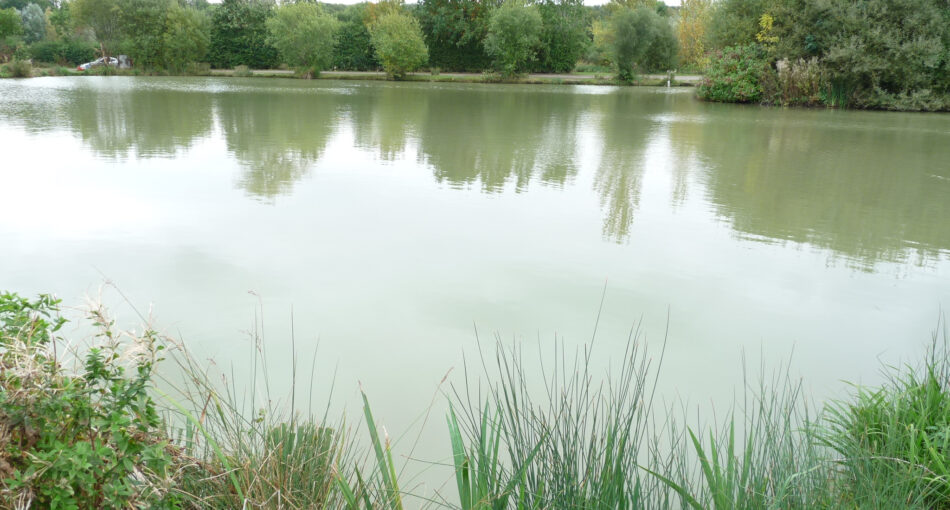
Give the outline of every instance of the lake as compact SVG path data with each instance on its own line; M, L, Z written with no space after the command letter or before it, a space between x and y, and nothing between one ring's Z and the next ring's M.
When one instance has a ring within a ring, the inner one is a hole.
M742 353L753 366L791 360L791 370L818 399L842 391L841 380L875 383L881 364L920 359L950 300L950 119L948 115L765 108L701 103L689 89L214 78L59 77L0 81L0 288L26 293L53 292L71 306L101 292L122 320L134 325L133 305L169 334L183 338L195 352L243 378L254 343L247 331L261 326L277 389L284 388L294 351L307 367L318 342L316 400L325 399L333 379L337 400L355 417L359 381L373 400L378 420L412 440L444 374L459 383L463 356L473 356L477 329L483 347L497 337L538 350L562 341L570 350L592 340L605 360L620 354L634 324L656 354L667 338L660 387L663 397L701 402L730 400L742 378ZM438 430L439 443L415 453L430 460L446 459L441 406L426 426Z

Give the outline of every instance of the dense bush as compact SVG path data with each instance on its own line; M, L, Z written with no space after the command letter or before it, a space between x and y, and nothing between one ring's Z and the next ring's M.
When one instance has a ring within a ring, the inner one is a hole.
M485 40L485 46L488 53L493 57L495 69L499 70L506 77L514 76L527 70L527 65L536 59L536 48L540 41L542 26L542 19L537 7L524 5L513 0L510 0L492 13L489 24L489 30Z
M379 17L370 27L371 40L376 52L377 58L388 75L395 79L403 79L407 73L413 71L424 65L429 58L418 21L410 15L398 12L392 12Z
M56 356L56 335L64 322L57 314L59 302L45 295L32 302L14 294L2 293L0 299L0 427L0 497L8 503L47 508L174 508L178 503L167 492L173 462L162 433L161 421L149 393L157 349L152 345L143 346L138 355L124 360L119 354L132 352L122 346L122 339L113 333L110 322L98 315L93 318L103 345L88 351L81 367L74 372L61 365ZM147 334L142 340L150 341L155 338Z
M787 104L814 104L817 96L827 105L866 108L906 110L950 110L950 5L939 0L724 0L714 10L709 28L709 42L717 47L758 44L767 52L770 65L785 58L791 63L784 76L782 69L761 75L766 92L765 101ZM803 79L810 81L809 92L786 90ZM730 63L714 63L711 72L721 72ZM820 93L814 94L817 81L822 81ZM786 89L773 98L775 87ZM726 101L730 94L716 95ZM736 98L747 98L748 94L736 94ZM707 98L708 90L700 94Z
M357 4L348 7L336 15L340 22L333 51L333 68L360 71L376 70L379 66L368 29L363 21L366 9L365 4Z
M26 43L31 43L39 41L45 38L46 34L46 16L43 10L37 4L31 3L20 10L21 19L23 30L23 36Z
M711 101L724 102L753 103L761 101L763 97L763 90L760 81L765 73L769 72L769 66L763 50L757 44L749 44L743 46L729 47L715 54L703 80L699 87L697 92L700 98Z
M40 62L76 65L94 60L97 48L92 44L85 41L74 39L67 39L63 40L47 40L36 43L30 46L30 53L32 58L36 61Z
M483 43L488 27L488 21L492 8L499 3L491 0L420 0L417 12L430 56L429 64L448 71L480 71L491 67L491 57L486 53Z
M829 17L835 22L836 31L825 41L822 61L833 81L847 89L850 102L853 106L889 109L930 110L950 108L950 27L950 5L941 0L864 0L857 2L835 0Z
M28 78L32 76L32 66L30 62L26 60L21 60L15 59L7 65L7 69L10 76L14 78Z

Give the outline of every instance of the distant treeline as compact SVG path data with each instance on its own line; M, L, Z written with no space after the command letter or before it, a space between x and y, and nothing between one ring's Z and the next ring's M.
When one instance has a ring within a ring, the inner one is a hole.
M77 64L100 55L128 54L137 66L182 71L191 63L204 62L215 68L232 68L241 64L251 68L306 67L311 61L324 69L375 70L386 68L377 46L386 42L372 34L383 17L401 15L408 31L392 27L388 32L401 41L417 29L424 43L425 59L417 67L449 71L572 72L580 61L607 73L615 58L612 18L622 11L643 10L641 26L631 26L630 30L642 29L645 33L628 35L645 46L652 46L653 53L635 52L633 65L640 71L664 71L676 66L675 10L656 0L630 0L589 8L580 0L542 0L505 3L499 0L425 0L408 6L397 0L351 5L312 3L277 3L266 0L225 0L220 4L210 4L203 0L73 0L57 2L46 0L0 0L0 59L26 58L63 64ZM280 45L290 42L292 47L312 46L320 58L305 59ZM332 34L331 48L324 48L326 41L312 41L321 34ZM313 37L292 37L309 31ZM294 11L281 19L281 10Z
M409 6L398 0L349 5L263 0L225 0L219 5L193 0L0 0L0 61L31 58L37 61L76 64L103 54L129 54L137 67L185 73L208 67L276 68L285 65L307 74L329 69L362 71L383 69L397 79L412 70L494 72L506 77L528 72L588 71L615 74L621 81L632 81L637 73L673 70L707 75L698 91L701 98L713 101L835 106L911 110L950 110L950 4L945 0L686 0L675 8L657 0L612 0L604 6L584 6L582 0L422 0Z

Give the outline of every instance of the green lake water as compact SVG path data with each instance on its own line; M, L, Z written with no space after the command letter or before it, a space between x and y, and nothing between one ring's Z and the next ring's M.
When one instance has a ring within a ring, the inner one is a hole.
M54 292L70 305L101 292L123 320L135 321L130 304L206 358L242 377L254 343L246 332L262 324L276 388L285 388L294 348L306 367L319 342L316 399L325 397L334 370L337 400L353 415L360 381L389 431L415 431L444 374L459 383L463 354L472 356L476 335L546 348L561 340L570 348L590 341L603 294L596 350L606 359L620 355L631 327L636 323L656 354L669 326L660 393L695 403L730 399L742 379L741 356L770 365L791 357L791 372L817 397L837 394L845 381L877 382L880 364L916 360L922 355L941 312L950 307L950 115L761 108L700 103L688 89L316 81L261 79L77 77L0 80L0 287L26 294ZM445 460L448 443L423 447L416 456ZM428 425L442 441L442 408Z

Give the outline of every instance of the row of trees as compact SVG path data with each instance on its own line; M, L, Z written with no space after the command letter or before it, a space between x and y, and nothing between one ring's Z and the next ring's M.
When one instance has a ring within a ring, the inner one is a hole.
M3 55L31 56L37 60L76 63L97 54L128 54L136 65L182 72L192 62L206 62L217 69L245 65L254 68L272 68L285 64L308 71L332 68L351 70L387 69L395 78L419 67L456 71L497 71L508 76L526 72L570 72L585 58L601 66L614 65L626 79L635 71L664 71L676 65L675 13L656 0L615 0L606 7L585 7L582 0L421 0L418 4L404 5L402 0L391 0L347 6L305 1L276 3L272 0L225 0L219 4L209 4L204 0L65 0L58 3L42 0L20 5L25 0L0 0L0 27L0 40L5 42Z

